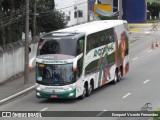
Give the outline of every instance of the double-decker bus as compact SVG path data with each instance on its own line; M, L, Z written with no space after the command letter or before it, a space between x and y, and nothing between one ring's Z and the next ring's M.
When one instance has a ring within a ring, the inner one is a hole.
M52 99L61 98L80 98L82 99L86 96L90 96L93 90L97 88L110 82L115 83L121 80L124 75L128 72L129 68L129 55L128 32L128 25L126 21L120 20L106 20L102 21L96 21L59 30L48 33L41 38L39 42L36 59L36 83L38 84L36 90L36 96L39 98L54 98Z

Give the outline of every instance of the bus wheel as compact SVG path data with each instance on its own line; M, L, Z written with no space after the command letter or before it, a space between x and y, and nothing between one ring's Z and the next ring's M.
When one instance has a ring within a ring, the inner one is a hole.
M118 82L118 76L119 78L118 73L116 69L114 79L112 83L115 84Z
M86 96L90 96L92 92L93 88L92 84L90 84L86 92Z
M86 86L84 86L83 94L79 97L81 100L85 98L86 94Z
M122 72L120 70L118 73L118 77L117 82L119 82L122 78Z

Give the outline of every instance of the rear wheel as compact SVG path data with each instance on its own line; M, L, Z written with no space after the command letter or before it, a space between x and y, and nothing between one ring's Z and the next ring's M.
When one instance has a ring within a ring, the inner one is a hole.
M93 88L92 84L90 84L86 92L86 96L90 96L93 90Z

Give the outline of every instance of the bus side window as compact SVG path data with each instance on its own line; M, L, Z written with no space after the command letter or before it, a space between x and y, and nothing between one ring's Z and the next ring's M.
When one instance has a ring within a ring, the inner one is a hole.
M87 38L87 46L86 53L88 53L94 46L94 41L92 40L94 40L92 36L93 35L89 35Z
M76 78L79 78L80 77L82 73L83 63L83 57L79 59L77 65L77 69Z
M77 45L77 55L82 54L80 53L84 53L84 49L85 37L82 37L78 40ZM78 60L77 65L76 79L77 78L79 78L80 77L82 73L83 63L83 56Z
M77 43L77 55L82 54L80 53L84 53L84 45L85 37L83 37L79 39Z

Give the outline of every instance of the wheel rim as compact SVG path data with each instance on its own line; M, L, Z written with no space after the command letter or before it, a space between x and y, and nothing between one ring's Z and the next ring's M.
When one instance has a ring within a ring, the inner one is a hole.
M115 76L114 81L117 82L117 73L115 73Z
M117 79L121 80L122 76L121 72L119 72L118 76L119 78Z
M92 85L90 85L89 90L89 94L91 94L92 90Z
M86 93L86 88L84 86L83 97L85 97Z

